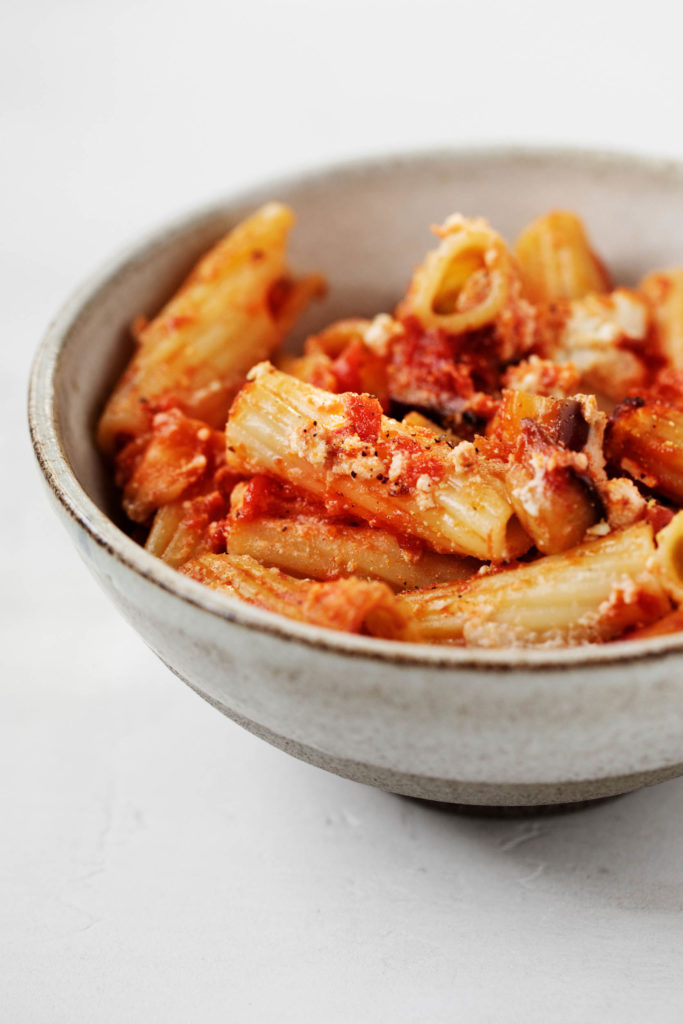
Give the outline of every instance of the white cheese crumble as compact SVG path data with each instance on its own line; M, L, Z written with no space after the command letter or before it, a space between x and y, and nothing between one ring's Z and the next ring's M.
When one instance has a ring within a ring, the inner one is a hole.
M397 453L393 455L389 469L387 474L390 481L394 482L399 479L403 471L405 459L403 453Z
M403 332L401 325L387 314L378 314L365 330L363 339L368 348L381 357L385 357L388 353L391 341Z
M268 360L257 363L249 371L246 377L247 381L254 381L267 374L274 372L274 367Z
M289 446L291 451L313 465L320 465L326 462L328 454L328 445L322 430L316 430L311 419L307 424L298 426L289 436Z

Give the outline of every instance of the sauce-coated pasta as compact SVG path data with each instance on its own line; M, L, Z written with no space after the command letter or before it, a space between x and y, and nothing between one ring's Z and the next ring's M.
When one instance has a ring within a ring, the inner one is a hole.
M294 218L287 206L270 202L217 243L155 319L136 323L137 350L101 415L97 440L113 467L125 511L148 550L194 580L263 608L320 626L398 640L474 646L567 646L679 631L683 617L683 269L654 271L636 288L615 287L575 213L553 210L524 229L513 248L484 220L452 215L435 231L438 241L418 267L393 312L338 321L308 339L298 357L278 353L298 314L325 289L318 274L296 277L287 266L286 239Z

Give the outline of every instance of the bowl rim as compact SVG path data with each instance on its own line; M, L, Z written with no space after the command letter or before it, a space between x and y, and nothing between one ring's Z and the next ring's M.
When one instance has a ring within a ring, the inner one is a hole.
M135 542L101 511L79 482L67 458L60 433L55 387L61 352L72 331L118 277L128 275L155 251L235 208L261 202L293 187L330 185L335 179L386 173L393 166L414 163L504 163L508 161L572 164L606 170L628 167L672 180L683 188L683 161L619 150L576 146L480 145L416 149L337 160L262 182L178 215L130 243L96 270L69 296L48 327L34 358L29 381L28 420L34 453L47 484L57 502L88 538L129 570L187 604L227 622L286 641L345 656L399 664L405 667L495 672L569 670L639 664L683 655L683 633L643 639L561 648L464 648L386 640L345 633L305 623L300 623L217 592L177 572Z

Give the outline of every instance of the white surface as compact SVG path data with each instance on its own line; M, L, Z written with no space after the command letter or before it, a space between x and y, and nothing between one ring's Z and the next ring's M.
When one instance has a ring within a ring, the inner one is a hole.
M679 31L668 5L500 3L414 5L298 2L226 4L120 0L119 4L35 1L4 8L0 36L0 130L4 186L2 194L3 367L0 382L4 559L1 601L3 682L0 722L0 1018L9 1022L360 1021L679 1021L683 1012L683 779L587 811L527 821L473 820L353 785L291 760L236 728L181 685L146 649L88 578L50 511L32 464L24 424L24 390L31 354L51 314L79 280L120 246L168 216L273 173L370 150L469 141L566 141L650 150L683 158L683 138L677 128L683 79Z

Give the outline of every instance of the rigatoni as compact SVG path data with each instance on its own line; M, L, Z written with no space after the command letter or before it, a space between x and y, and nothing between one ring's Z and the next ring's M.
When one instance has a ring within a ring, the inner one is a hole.
M608 458L624 472L644 486L678 503L683 504L683 412L660 402L648 402L639 396L626 400L616 408L610 420L606 441L606 451Z
M667 364L675 369L683 369L683 268L674 268L668 270L656 271L646 276L639 285L639 289L651 305L658 347Z
M671 605L656 558L652 527L645 523L639 523L624 531L616 532L558 555L547 556L533 563L477 577L463 584L448 584L400 595L397 600L412 619L422 640L441 643L464 643L474 646L556 646L607 641L622 634L625 630L652 622L669 612Z
M531 420L525 420L506 472L506 480L508 495L519 520L539 551L545 554L555 554L579 544L588 530L602 518L603 510L599 495L589 475L586 456L555 444L542 429Z
M328 510L354 515L370 523L418 537L441 553L461 554L500 561L516 557L528 549L531 542L518 523L505 493L501 466L480 456L472 444L464 443L454 448L428 430L404 425L383 415L378 401L362 395L332 395L275 370L270 364L259 364L233 404L226 430L228 463L241 473L266 473L295 484L324 502Z
M556 210L548 213L529 224L520 235L515 245L514 252L521 269L525 295L532 302L538 304L553 302L564 299L578 299L592 292L605 292L610 290L610 281L606 269L591 247L583 223L577 215L570 211Z
M295 280L287 269L285 245L295 217L290 209L282 204L270 203L245 220L203 257L180 290L151 322L138 331L139 348L110 398L99 423L98 442L104 451L111 453L119 443L143 433L149 424L148 407L161 402L178 406L189 415L222 429L230 402L252 364L273 353L297 316L322 289L322 279L317 275Z
M213 490L205 494L163 505L155 514L145 545L145 549L174 568L178 568L189 559L209 551L225 550L225 538L221 523L227 513L226 502L219 491Z
M238 518L233 515L228 522L227 531L228 550L231 555L249 555L263 564L297 576L323 580L352 575L364 579L379 579L397 590L428 586L433 583L464 579L476 573L481 563L475 560L451 555L440 555L418 545L401 544L397 537L388 531L359 524L349 525L311 516Z
M244 601L293 619L332 629L397 639L412 639L411 623L390 588L381 582L360 580L353 577L327 582L317 582L306 579L296 579L276 569L265 567L248 556L236 557L208 554L185 564L181 571L186 575L214 589L238 596Z
M522 355L532 343L532 309L521 300L521 284L516 265L504 240L483 218L469 219L453 214L439 227L432 228L441 241L438 247L430 252L415 272L405 297L397 309L397 318L413 317L426 329L437 328L450 335L462 335L486 327L497 332L496 342L502 359L509 361Z

